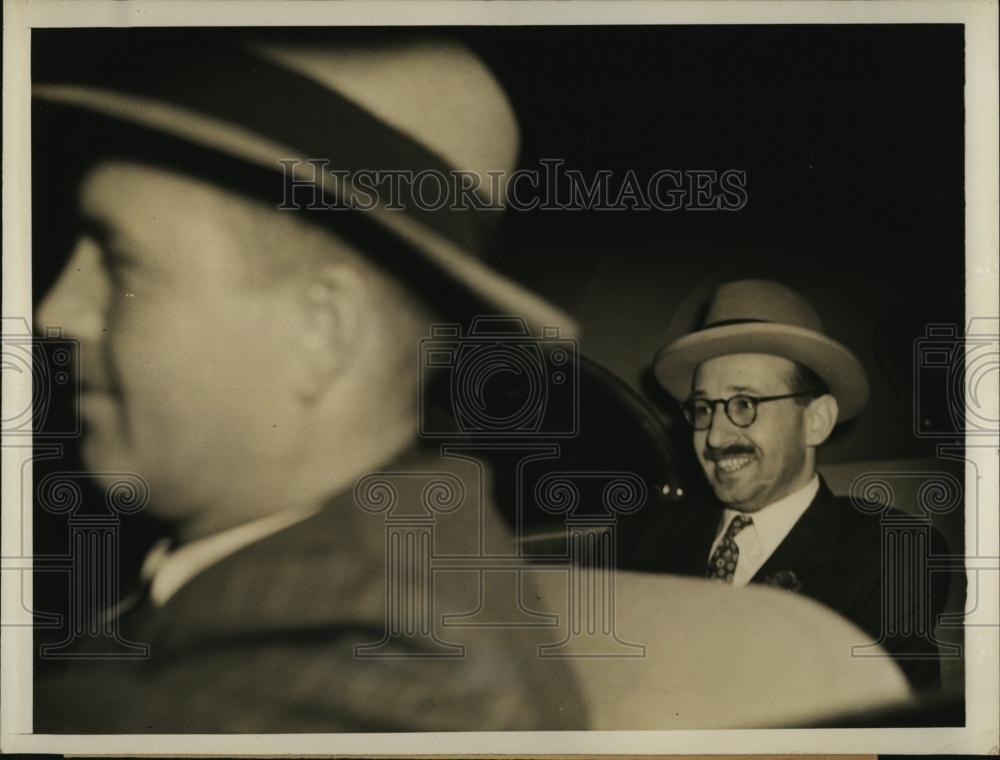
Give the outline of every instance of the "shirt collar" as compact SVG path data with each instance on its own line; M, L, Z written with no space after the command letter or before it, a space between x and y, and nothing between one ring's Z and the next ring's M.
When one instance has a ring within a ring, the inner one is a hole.
M145 559L140 572L141 579L149 585L150 600L154 606L162 606L183 586L203 571L244 547L305 519L319 511L320 507L289 509L189 542L171 551L169 538L162 539L152 546Z
M724 511L722 524L724 531L735 516L745 514L753 518L752 528L755 533L764 556L769 556L784 539L815 498L820 486L819 476L814 474L813 478L802 488L753 513L744 513L727 508Z
M149 600L155 606L162 606L182 587L205 570L245 547L304 520L329 506L328 502L316 505L287 508L281 511L190 542L173 549L169 537L155 543L147 554L140 572L140 578L149 588ZM429 454L418 446L408 446L400 451L383 466L388 469L403 470L420 467ZM351 489L344 489L341 494L351 494Z

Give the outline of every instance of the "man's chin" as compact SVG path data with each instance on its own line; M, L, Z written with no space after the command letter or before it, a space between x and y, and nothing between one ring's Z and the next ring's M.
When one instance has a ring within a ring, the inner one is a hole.
M741 512L753 512L760 509L759 498L759 492L745 485L727 484L721 484L713 479L711 484L717 499L730 509Z
M104 487L120 478L122 474L139 474L135 472L123 448L108 441L95 430L84 434L81 449L81 458L84 466Z

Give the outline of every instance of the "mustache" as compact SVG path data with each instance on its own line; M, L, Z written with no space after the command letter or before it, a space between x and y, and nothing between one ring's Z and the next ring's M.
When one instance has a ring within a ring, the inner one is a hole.
M705 459L712 462L717 462L722 459L745 455L753 455L756 451L750 446L737 444L722 448L706 448L703 453Z

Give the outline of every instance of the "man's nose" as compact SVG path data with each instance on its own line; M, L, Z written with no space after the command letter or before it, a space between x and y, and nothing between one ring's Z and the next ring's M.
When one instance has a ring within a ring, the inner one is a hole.
M711 448L720 449L734 442L739 430L729 419L725 412L724 404L719 403L714 405L714 410L706 436L706 444Z
M109 287L104 272L99 247L95 241L85 237L79 240L59 276L36 310L36 331L57 327L62 328L64 336L86 341L97 340L103 331Z

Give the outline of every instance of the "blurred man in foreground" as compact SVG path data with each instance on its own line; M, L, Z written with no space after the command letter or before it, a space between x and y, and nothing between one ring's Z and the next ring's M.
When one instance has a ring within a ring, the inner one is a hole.
M85 159L79 190L79 230L71 255L37 313L38 324L60 327L81 345L84 462L99 478L135 472L149 484L151 511L173 527L173 538L156 545L143 566L144 586L107 613L101 622L125 642L149 645L148 659L115 661L106 637L42 665L36 689L36 732L296 732L582 728L587 717L566 662L538 662L534 650L495 630L454 630L447 646L397 630L369 659L358 654L387 634L385 516L368 514L355 503L354 486L365 473L387 471L399 503L426 504L426 474L439 474L464 500L461 518L438 525L436 552L468 554L484 529L502 545L507 534L490 504L479 502L481 474L472 465L443 460L417 447L418 341L436 320L463 318L477 309L524 314L533 325L573 325L564 315L476 260L491 212L428 210L412 203L392 212L361 198L369 213L322 205L349 206L358 189L331 182L306 159L322 158L338 169L509 171L517 151L517 128L506 96L480 60L461 45L441 42L203 44L194 36L188 50L148 45L122 31L92 51L50 49L35 78L36 118L68 140ZM466 583L436 585L436 607L459 612L476 605ZM484 185L480 203L503 205ZM289 164L304 175L283 176Z

